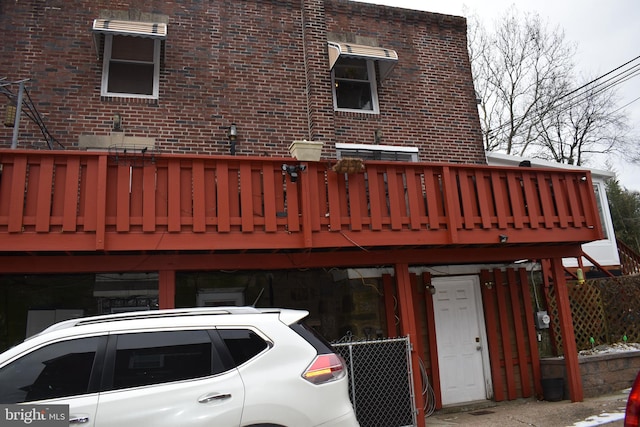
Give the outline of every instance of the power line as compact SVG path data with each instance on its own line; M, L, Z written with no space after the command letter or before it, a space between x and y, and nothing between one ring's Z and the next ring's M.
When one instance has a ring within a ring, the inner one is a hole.
M625 108L635 102L639 100L640 100L640 96L638 97L624 105L613 111L612 113L616 113L616 112L621 110Z
M571 97L551 108L558 113L566 111L583 102L590 96L596 95L601 93L640 75L640 63L618 73L606 80L597 84L595 83L640 59L640 55L621 65L577 88L572 90L557 98L558 101ZM487 132L488 137L511 125L515 120L504 123ZM528 121L537 120L530 115L528 116L522 116L524 119L520 126ZM629 105L630 103L622 107L617 109L616 112Z
M611 78L591 87L587 88L582 92L557 105L554 109L559 113L570 110L574 106L583 102L590 97L594 96L611 89L614 87L640 75L640 63L631 69L620 73ZM558 98L562 99L566 96Z
M640 55L621 65L606 73L601 76L596 78L589 82L573 90L559 98L559 99L563 99L563 98L572 94L588 86L614 72L639 59L640 59Z

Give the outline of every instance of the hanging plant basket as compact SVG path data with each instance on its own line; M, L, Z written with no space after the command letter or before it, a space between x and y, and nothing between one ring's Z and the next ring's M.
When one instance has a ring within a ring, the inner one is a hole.
M341 158L331 169L337 173L344 173L351 174L363 172L365 170L365 166L363 160L358 158Z

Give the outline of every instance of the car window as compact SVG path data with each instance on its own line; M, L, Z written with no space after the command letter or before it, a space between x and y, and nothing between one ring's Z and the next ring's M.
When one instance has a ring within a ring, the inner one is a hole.
M326 354L335 352L333 348L329 342L321 335L314 329L302 321L297 323L290 325L291 329L293 330L301 336L315 348L319 354Z
M0 403L17 403L79 395L87 393L92 369L98 346L101 337L92 337L58 342L35 350L23 356L0 369Z
M240 365L258 354L268 347L268 345L266 341L253 331L245 329L219 329L218 331L230 353L236 365Z
M200 330L192 331L167 331L119 335L117 339L114 376L113 384L116 389L205 377L222 371L222 365L218 357L214 357L212 343L207 331Z

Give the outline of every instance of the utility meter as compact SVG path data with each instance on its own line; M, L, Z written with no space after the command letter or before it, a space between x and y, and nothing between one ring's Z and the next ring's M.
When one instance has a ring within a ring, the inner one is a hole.
M537 329L548 329L550 325L550 317L547 312L548 311L539 311L537 312L536 313L536 325Z

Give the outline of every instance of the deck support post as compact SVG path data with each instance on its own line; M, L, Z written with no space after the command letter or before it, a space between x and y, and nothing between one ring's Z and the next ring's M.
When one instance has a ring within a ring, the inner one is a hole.
M170 309L175 308L175 302L176 270L160 270L159 273L159 309Z
M425 415L423 410L424 406L424 398L421 393L422 387L422 379L420 369L420 361L418 331L415 314L413 294L411 287L412 286L409 271L408 264L398 262L395 266L396 283L398 296L401 331L402 335L409 336L411 347L411 355L414 393L415 397L417 426L422 427L426 425Z
M572 402L581 402L584 398L579 363L577 347L575 340L575 336L566 279L563 268L562 258L551 258L551 270L553 278L558 312L558 318L562 337L565 366L570 398Z

